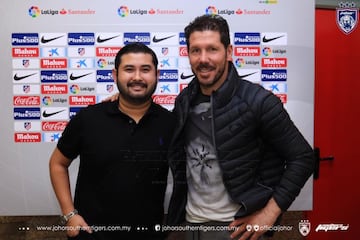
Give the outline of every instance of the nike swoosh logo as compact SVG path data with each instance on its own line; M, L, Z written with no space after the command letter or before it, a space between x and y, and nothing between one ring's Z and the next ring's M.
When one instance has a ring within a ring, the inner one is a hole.
M152 40L153 40L154 43L156 43L166 40L175 36L176 35L170 35L172 36L168 36L163 38L157 38L155 35Z
M50 117L57 114L62 112L66 110L55 111L57 112L53 112L49 113L45 111L47 110L45 110L42 115L44 118Z
M37 74L38 73L28 74L30 75L19 76L21 77L17 76L17 73L16 73L13 78L15 81L20 81L21 80L29 77Z
M41 43L45 43L44 44L58 39L64 36L64 35L56 37L47 39L44 38L46 37L42 36L41 41Z
M264 36L262 40L263 40L264 43L270 42L274 40L278 39L282 37L284 37L284 35L280 36L279 36L272 38L266 38L266 36Z
M99 36L97 37L97 41L98 43L102 43L113 39L118 37L121 35L119 35L115 36L106 38L102 38Z
M181 79L185 79L190 78L194 76L193 74L189 75L184 75L184 73L181 73L180 77Z
M76 76L73 75L73 73L71 73L70 78L70 80L77 80L78 79L89 75L93 73L87 73L82 75Z
M245 78L252 75L256 73L257 72L252 72L254 73L251 73L243 75L239 75L240 78Z

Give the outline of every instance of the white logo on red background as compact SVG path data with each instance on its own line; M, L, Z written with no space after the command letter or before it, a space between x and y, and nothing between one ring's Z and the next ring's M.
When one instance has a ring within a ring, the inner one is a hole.
M63 131L65 128L68 122L66 121L45 121L47 122L42 122L42 130L45 131Z
M188 56L188 54L187 47L179 47L179 56Z
M91 105L96 103L96 97L94 96L71 96L70 95L69 100L70 105Z
M12 51L12 56L15 57L39 57L39 48L23 47L25 48L13 48Z
M177 95L154 95L153 97L153 101L158 104L171 105L175 103L175 99Z
M40 97L38 96L14 96L13 99L13 105L16 106L36 106L40 105Z
M17 142L41 142L41 133L15 133L14 136L14 141Z

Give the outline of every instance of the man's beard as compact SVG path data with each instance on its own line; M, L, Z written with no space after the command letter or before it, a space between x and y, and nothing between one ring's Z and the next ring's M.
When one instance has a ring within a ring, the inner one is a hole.
M215 75L211 82L209 82L205 84L200 81L199 81L201 86L202 85L203 87L210 88L216 84L221 78L226 70L226 61L223 66L224 67L219 69L219 70ZM214 68L211 65L207 64L201 64L195 69L200 70L197 72L201 72L201 69L204 68ZM198 79L200 78L195 74ZM192 72L195 73L195 71Z
M150 100L152 96L156 89L157 84L154 85L153 89L150 89L145 95L139 96L133 96L130 94L129 94L127 89L124 89L117 81L117 87L122 98L123 98L127 101L134 104L142 104ZM133 85L140 85L148 90L149 85L146 84L142 82L137 81L133 81L127 84L127 88L132 86Z

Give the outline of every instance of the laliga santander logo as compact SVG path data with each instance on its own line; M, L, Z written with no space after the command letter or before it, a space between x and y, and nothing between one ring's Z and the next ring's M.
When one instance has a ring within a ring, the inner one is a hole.
M47 106L51 105L52 104L52 100L50 96L44 96L42 100L43 104Z
M97 62L98 67L101 68L105 68L107 65L107 63L105 59L99 59Z
M269 56L273 53L272 52L271 48L267 47L266 47L264 48L263 48L262 52L264 56Z
M122 17L124 17L128 16L129 12L129 10L127 6L120 6L118 9L118 15Z
M212 6L209 6L206 10L206 15L216 15L217 14L217 10L216 7Z
M80 89L78 85L71 85L69 89L72 94L78 94L80 91Z
M31 6L28 11L29 15L33 18L34 18L40 15L40 9L36 6Z
M235 65L239 68L244 66L245 64L245 60L242 58L237 58L235 61Z

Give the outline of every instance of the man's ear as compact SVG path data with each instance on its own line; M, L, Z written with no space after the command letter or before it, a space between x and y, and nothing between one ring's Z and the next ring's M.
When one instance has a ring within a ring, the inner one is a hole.
M227 59L228 61L232 61L233 59L232 58L233 48L231 44L229 44L226 50L227 52Z
M114 69L112 69L112 74L113 80L116 85L117 81L117 71L114 67Z
M157 69L156 73L156 77L157 81L159 80L160 70L161 69Z

